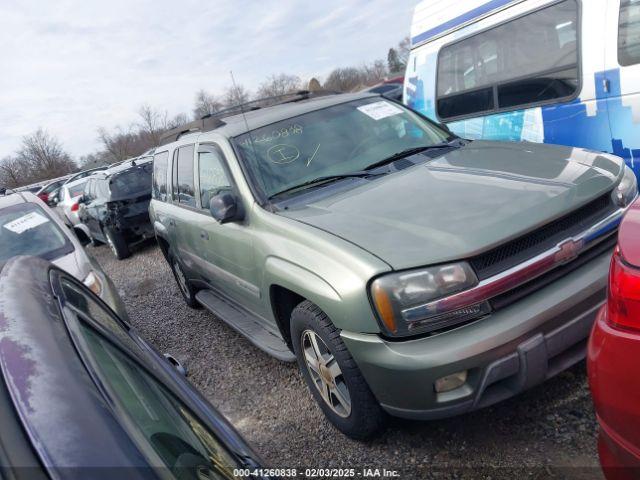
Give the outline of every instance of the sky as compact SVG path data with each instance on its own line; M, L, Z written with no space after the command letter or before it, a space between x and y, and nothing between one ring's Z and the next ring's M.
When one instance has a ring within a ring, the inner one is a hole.
M233 71L237 83L254 90L266 76L281 73L295 74L304 79L326 76L334 67L358 65L386 57L388 49L409 34L412 13L417 0L211 0L207 1L67 0L0 0L0 159L12 154L19 148L22 137L41 127L58 138L66 150L76 158L100 149L97 131L101 126L109 130L135 124L139 107L144 103L174 115L182 112L191 114L196 91L201 89L220 94L231 83L229 71Z

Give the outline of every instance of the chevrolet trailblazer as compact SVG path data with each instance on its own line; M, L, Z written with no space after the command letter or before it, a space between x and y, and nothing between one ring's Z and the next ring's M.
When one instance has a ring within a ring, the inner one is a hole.
M617 156L580 149L528 143L506 143L465 140L408 108L373 94L322 95L299 92L272 106L217 114L170 132L155 153L151 217L156 236L186 302L194 308L202 304L266 352L282 360L297 361L308 387L329 420L345 434L359 439L372 435L383 425L385 413L406 418L430 419L460 414L501 401L547 379L584 358L587 337L597 310L604 303L608 265L620 219L637 192L636 178Z

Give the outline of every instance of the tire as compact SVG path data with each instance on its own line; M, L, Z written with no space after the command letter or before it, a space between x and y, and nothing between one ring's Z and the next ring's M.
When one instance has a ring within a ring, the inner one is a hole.
M130 251L125 239L123 235L119 232L115 230L109 229L105 229L105 235L107 242L117 259L121 260L130 256Z
M301 372L312 394L327 418L340 431L353 439L362 440L372 437L384 427L386 415L375 398L355 362L340 337L340 332L321 309L309 301L305 301L296 306L291 315L291 333L293 346ZM307 360L309 354L313 356L313 334L323 360L319 362L320 368L313 368ZM332 380L332 386L324 390L324 397L320 390ZM340 374L330 380L331 372ZM345 400L349 400L349 408L345 408ZM334 369L336 362L340 370ZM323 342L324 347L319 343L318 338ZM329 358L325 366L321 364ZM326 354L322 351L326 346Z
M184 273L184 269L181 263L175 255L168 253L167 260L173 273L175 279L179 290L186 304L193 309L201 309L201 304L196 299L196 295L197 291L189 281Z

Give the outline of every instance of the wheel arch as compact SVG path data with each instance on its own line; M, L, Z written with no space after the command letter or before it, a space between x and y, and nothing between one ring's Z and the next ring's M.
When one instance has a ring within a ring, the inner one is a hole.
M170 244L168 238L168 233L166 227L162 223L158 221L154 221L153 226L155 234L156 240L161 250L165 260L169 261L169 256Z
M336 290L323 279L314 273L280 258L271 257L266 261L266 271L269 299L271 311L285 341L291 347L290 326L290 317L293 310L298 304L305 300L312 302L325 312L336 326L340 326L343 314L341 309L342 299Z

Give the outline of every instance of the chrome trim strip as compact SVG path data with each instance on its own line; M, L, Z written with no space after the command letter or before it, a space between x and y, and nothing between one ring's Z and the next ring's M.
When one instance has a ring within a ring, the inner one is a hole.
M552 248L520 264L482 281L476 286L453 295L418 306L402 310L402 315L405 321L409 322L427 319L432 316L438 315L474 305L509 291L542 275L561 265L569 262L585 251L596 245L606 238L608 234L618 226L627 208L617 210L588 229L580 234L564 240Z

